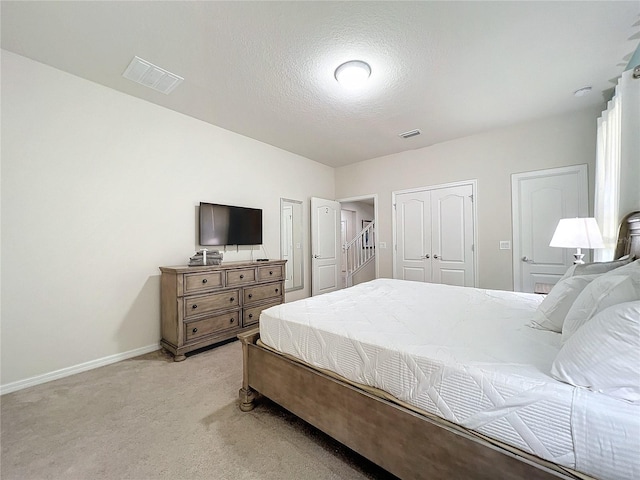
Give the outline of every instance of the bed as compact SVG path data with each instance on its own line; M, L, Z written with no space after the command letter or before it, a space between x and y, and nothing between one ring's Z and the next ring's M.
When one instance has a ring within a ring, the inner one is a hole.
M640 403L579 387L560 381L550 374L563 347L562 335L548 329L532 328L532 319L546 300L540 295L496 291L381 279L344 290L274 307L263 312L259 329L241 335L244 365L243 385L240 391L240 409L248 411L262 394L400 478L497 478L514 479L547 478L638 478L640 471ZM625 251L631 257L640 253L638 241L631 237L639 225L637 221L626 226Z

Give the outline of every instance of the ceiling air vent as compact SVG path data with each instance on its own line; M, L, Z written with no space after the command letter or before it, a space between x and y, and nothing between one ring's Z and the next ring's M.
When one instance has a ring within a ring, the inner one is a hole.
M123 77L168 95L185 79L135 56L123 74Z
M406 139L411 137L416 136L421 134L421 132L419 129L415 129L415 130L408 131L403 133L400 133L399 136Z

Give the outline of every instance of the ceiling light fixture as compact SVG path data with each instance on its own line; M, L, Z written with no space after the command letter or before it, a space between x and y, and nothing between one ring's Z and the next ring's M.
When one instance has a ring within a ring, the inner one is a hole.
M579 89L574 92L574 96L579 97L585 96L589 94L592 90L592 87L590 86L586 86Z
M335 78L340 84L347 88L356 88L362 85L371 75L371 67L366 62L358 60L354 60L343 63L335 69Z

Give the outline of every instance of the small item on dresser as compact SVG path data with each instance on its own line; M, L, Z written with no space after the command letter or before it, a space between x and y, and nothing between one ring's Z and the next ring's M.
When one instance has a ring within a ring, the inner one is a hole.
M223 254L217 250L212 251L204 249L196 253L191 257L190 257L188 265L191 266L216 265L220 265L222 261Z
M264 258L260 258L255 260L258 262L265 262L269 260L270 259Z

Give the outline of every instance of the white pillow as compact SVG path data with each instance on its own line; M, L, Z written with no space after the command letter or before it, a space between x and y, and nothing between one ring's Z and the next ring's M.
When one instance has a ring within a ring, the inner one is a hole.
M566 315L562 330L562 343L566 342L580 327L586 323L596 314L609 306L625 302L640 300L640 268L631 269L626 266L601 275L586 286L576 299Z
M640 402L640 301L632 301L611 306L600 312L574 334L560 350L551 367L551 375L558 380L575 386L584 387L611 396L634 402Z
M577 297L589 283L600 275L582 275L580 276L572 276L560 281L554 285L550 292L539 305L530 324L534 328L548 330L561 333L566 316Z
M575 264L570 267L561 278L560 281L573 276L598 274L602 274L626 265L632 262L632 260L628 255L617 260L606 262L597 262L581 264Z
M633 261L626 264L615 269L615 272L607 272L610 273L614 273L618 274L623 273L627 273L635 271L640 271L640 259Z

